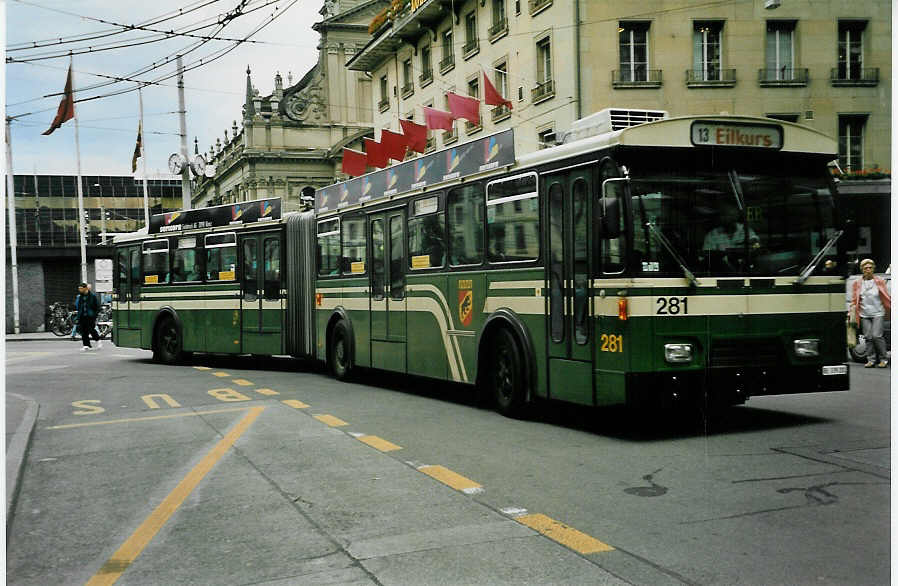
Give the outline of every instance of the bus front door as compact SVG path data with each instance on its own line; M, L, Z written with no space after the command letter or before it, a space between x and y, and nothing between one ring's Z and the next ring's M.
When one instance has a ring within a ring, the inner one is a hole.
M548 294L548 309L546 331L549 360L548 371L548 393L550 397L576 403L592 405L594 401L592 348L595 342L591 316L589 265L589 246L591 239L589 232L589 166L561 173L547 176L543 182L548 209L548 234L545 288Z
M119 248L116 254L116 265L115 302L113 320L113 330L114 340L117 345L125 347L141 347L139 318L141 281L140 250L138 246Z
M405 213L404 208L370 216L369 227L372 247L371 290L371 354L373 367L394 371L406 372L406 278L407 255L405 245Z
M240 235L240 248L242 256L241 289L241 351L245 353L265 355L284 354L283 341L284 297L282 290L282 237L277 231Z

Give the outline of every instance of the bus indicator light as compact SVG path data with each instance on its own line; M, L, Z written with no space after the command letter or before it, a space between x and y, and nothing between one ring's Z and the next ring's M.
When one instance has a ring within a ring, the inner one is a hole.
M628 320L628 306L626 298L618 298L618 314L619 320L624 321Z
M321 305L322 307L323 299L323 294L319 292L320 293L316 293L315 298L316 302L316 306L320 307Z

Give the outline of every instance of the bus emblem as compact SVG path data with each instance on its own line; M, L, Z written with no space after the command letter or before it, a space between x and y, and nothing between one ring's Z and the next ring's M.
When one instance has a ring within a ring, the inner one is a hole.
M234 205L232 208L232 221L240 219L243 214L243 210L240 205Z
M164 223L165 225L169 225L180 216L180 212L172 212L164 215Z
M473 317L473 291L470 289L459 289L458 292L459 305L458 314L461 325L466 327L470 325Z
M272 211L272 204L268 201L260 202L260 217L265 217L269 215Z

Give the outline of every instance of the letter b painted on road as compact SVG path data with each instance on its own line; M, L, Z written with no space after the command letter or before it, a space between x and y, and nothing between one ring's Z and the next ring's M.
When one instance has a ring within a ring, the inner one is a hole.
M208 390L208 394L221 401L226 402L230 402L249 401L251 398L231 388L223 388L219 389Z

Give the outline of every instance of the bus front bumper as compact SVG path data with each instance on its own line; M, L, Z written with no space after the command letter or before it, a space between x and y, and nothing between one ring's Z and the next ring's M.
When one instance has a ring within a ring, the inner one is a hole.
M626 378L626 405L636 407L671 407L681 404L706 402L721 405L744 403L750 396L757 396L849 390L849 376L847 364L818 365L761 368L741 367L712 368L696 371L674 371L650 373L629 373Z

